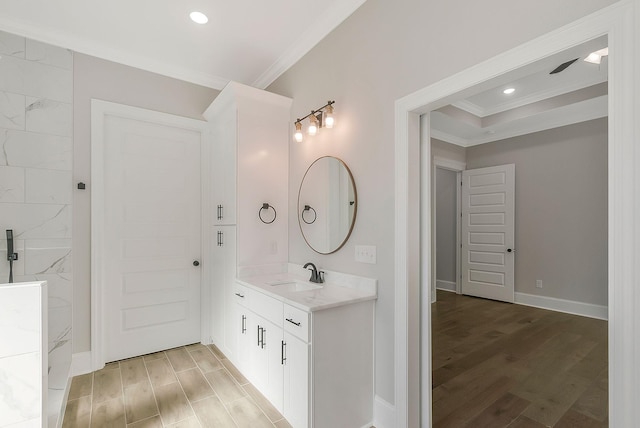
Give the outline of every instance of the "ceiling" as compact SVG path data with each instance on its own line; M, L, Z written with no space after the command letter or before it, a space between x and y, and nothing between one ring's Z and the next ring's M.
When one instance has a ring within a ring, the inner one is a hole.
M0 30L16 34L83 53L217 89L221 89L231 80L261 88L266 87L291 66L367 0L271 0L267 2L244 0L112 0L100 2L83 0L1 0L0 5ZM210 21L204 25L196 24L190 20L189 13L195 10L205 13Z
M466 147L572 124L607 116L608 106L607 91L608 71L608 57L604 57L600 65L583 61L589 54L607 46L606 35L574 47L500 76L457 94L448 100L450 104L430 113L431 137ZM580 59L558 74L548 74L559 65L576 58ZM509 95L502 93L507 88L512 88L516 91Z

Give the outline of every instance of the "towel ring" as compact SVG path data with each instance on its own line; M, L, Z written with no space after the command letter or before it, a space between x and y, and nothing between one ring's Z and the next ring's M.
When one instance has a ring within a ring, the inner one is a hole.
M315 222L317 217L317 214L315 209L309 205L305 205L303 211L302 209L301 217L303 221L307 224L311 224ZM306 220L304 216L305 212L307 212L308 211L313 211L313 216L314 214L313 220L309 221Z
M262 222L266 224L270 224L274 222L275 221L277 217L277 213L274 207L267 203L263 203L262 206L259 211L259 217ZM262 217L262 211L264 210L268 210L269 208L273 210L274 214L274 218L270 221L265 221Z

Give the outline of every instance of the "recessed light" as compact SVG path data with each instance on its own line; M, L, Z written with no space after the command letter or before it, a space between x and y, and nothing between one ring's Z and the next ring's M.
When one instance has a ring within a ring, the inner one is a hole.
M208 22L208 18L204 13L197 11L192 11L189 16L193 22L200 24L205 24Z
M515 88L508 88L504 90L503 93L508 95L513 93L515 92Z

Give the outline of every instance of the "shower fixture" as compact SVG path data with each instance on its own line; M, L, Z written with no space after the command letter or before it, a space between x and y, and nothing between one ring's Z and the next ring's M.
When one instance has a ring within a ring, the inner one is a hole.
M13 230L9 229L6 230L7 246L7 259L9 262L9 277L8 282L13 284L13 262L18 260L18 253L14 251L13 234Z

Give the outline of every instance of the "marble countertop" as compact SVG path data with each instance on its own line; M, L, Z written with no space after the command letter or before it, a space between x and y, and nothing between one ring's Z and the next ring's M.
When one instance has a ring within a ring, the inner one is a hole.
M327 309L350 304L377 299L377 287L368 287L355 283L351 286L347 284L339 284L328 279L324 284L312 284L306 276L290 272L284 272L237 278L238 283L300 309L310 312ZM290 290L296 284L302 287L318 285L321 287L308 290L298 291Z

